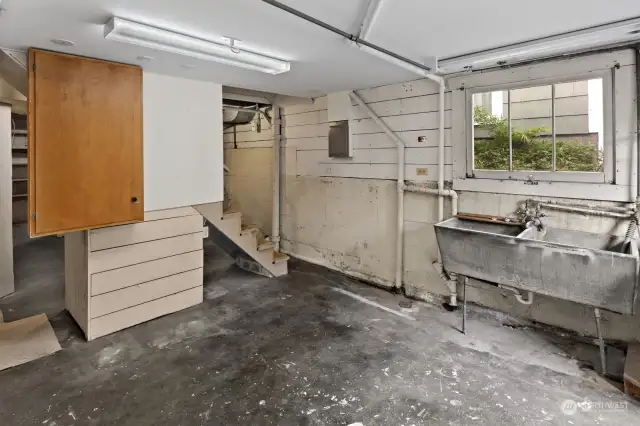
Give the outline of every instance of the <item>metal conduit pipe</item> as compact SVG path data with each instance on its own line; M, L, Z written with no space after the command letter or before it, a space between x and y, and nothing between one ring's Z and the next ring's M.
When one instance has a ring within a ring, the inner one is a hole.
M363 108L379 127L396 143L398 159L397 194L397 226L396 249L396 259L395 286L396 290L402 288L403 262L403 244L404 222L404 191L405 187L404 183L405 177L405 144L396 133L392 131L389 127L364 101L355 91L351 91L350 96L359 106Z
M402 287L403 259L404 206L404 191L430 194L437 195L441 198L445 196L451 197L452 201L452 215L455 216L458 212L458 195L455 191L448 189L436 189L424 187L416 185L405 185L404 181L405 177L404 173L405 157L405 145L401 138L389 128L387 124L375 114L375 113L356 92L350 92L350 97L361 107L365 110L368 114L392 140L396 142L398 153L398 169L397 190L398 194L397 229L398 234L396 248L396 264L395 285L398 289ZM446 275L442 269L442 262L435 262L440 269L440 275L449 285L451 280ZM444 144L444 138L442 138L442 144ZM443 219L443 212L440 221Z
M341 36L359 46L363 46L371 51L386 57L393 61L397 61L418 71L425 74L432 72L431 68L420 63L412 60L396 53L369 42L358 36L349 33L329 24L304 13L276 0L261 0L264 2L281 10L291 14L340 36Z
M439 162L438 185L438 190L444 191L444 147L445 81L441 76L433 74L431 68L422 64L376 45L365 40L374 22L382 1L370 5L361 33L357 36L337 28L280 2L276 0L264 0L262 1L343 37L360 48L365 48L371 53L381 57L406 69L410 69L419 75L435 82L439 85L439 145L438 158ZM395 282L396 288L400 288L402 284L403 229L404 225L403 211L404 207L404 143L359 97L355 92L351 92L351 97L368 112L370 116L398 146L398 213L397 264ZM438 193L439 197L438 212L439 221L444 220L444 193ZM438 249L438 264L442 267L441 254Z
M444 165L445 125L445 81L442 77L432 74L428 74L424 76L435 82L439 85L439 132L438 155L438 196L438 222L444 221L444 196L450 196L452 199L452 216L456 216L458 212L458 197L456 192L452 190L444 190ZM438 247L438 257L437 261L433 263L434 268L445 281L449 289L450 295L449 307L457 307L457 277L453 274L447 279L442 262L442 256Z
M360 39L364 40L368 39L369 35L374 24L377 18L384 0L371 0L364 19L360 29L360 32L358 36Z
M439 189L424 187L412 184L405 186L405 190L409 192L422 193L437 195L441 197L451 197L452 201L451 212L452 217L458 215L458 195L456 191L449 189Z
M526 201L529 204L539 204L542 206L549 206L547 207L553 210L554 206L565 207L574 209L584 209L590 211L596 211L607 212L620 213L629 215L633 215L635 211L635 204L629 204L626 206L610 206L596 207L586 206L582 207L564 203L556 201L546 200L542 200L530 199Z
M536 202L540 207L554 210L577 213L594 216L599 216L603 217L616 218L629 219L634 217L635 212L631 210L625 213L601 210L586 208L576 207L551 203L544 203Z
M438 160L438 188L440 191L444 190L444 130L445 124L444 120L445 110L445 82L440 78L439 87L439 137ZM440 194L438 200L438 222L442 222L444 219L444 201L442 193ZM442 258L440 250L438 250L438 262L442 264Z
M272 196L272 231L271 240L274 245L274 249L276 252L280 250L280 200L281 170L282 165L281 156L281 143L282 139L281 130L281 112L278 105L273 105L273 119L274 131L273 154Z
M637 180L636 185L636 190L635 213L634 218L629 225L625 238L625 244L629 243L632 239L636 238L637 232L640 225L640 108L636 107L636 112L637 115L636 120L637 129L636 151L637 158L636 169L636 176ZM636 46L636 65L636 76L640 76L640 46ZM636 100L640 99L640 81L636 77Z

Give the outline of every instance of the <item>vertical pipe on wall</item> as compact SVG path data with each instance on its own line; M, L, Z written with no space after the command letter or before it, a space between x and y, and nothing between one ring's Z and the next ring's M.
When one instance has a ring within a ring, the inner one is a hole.
M439 131L438 160L439 168L438 191L439 198L438 211L438 217L439 221L444 221L444 204L443 195L447 195L452 197L452 215L456 216L458 212L457 207L458 197L454 190L444 190L444 168L445 116L445 80L439 76L430 74L425 77L439 84ZM448 304L451 308L457 307L457 283L456 274L451 273L449 278L444 270L442 262L442 255L438 248L438 257L437 261L433 262L433 266L440 276L448 285L450 292L450 300Z
M552 105L551 103L552 135L552 171L556 172L556 162L557 158L556 153L556 116L555 105L556 89L556 85L552 83L551 88L551 99Z
M272 106L273 112L272 128L274 129L273 154L273 165L272 200L272 232L271 239L274 244L275 251L280 251L280 205L281 161L281 141L282 137L281 132L281 111L279 106L275 104Z
M398 168L397 173L397 227L396 250L396 257L395 288L398 289L402 288L403 262L403 244L404 222L404 194L405 186L404 182L405 178L405 143L389 127L364 101L355 91L349 93L352 99L362 108L366 111L371 119L396 143L398 160L397 163Z
M398 144L397 148L398 156L398 168L397 191L398 206L397 207L397 229L398 235L396 241L396 264L395 285L396 289L402 288L403 270L404 261L403 260L404 224L404 203L405 159L405 145Z
M508 142L509 146L508 161L508 170L511 171L513 170L513 161L512 138L512 131L511 108L511 90L507 90L508 106L507 112L508 120Z
M439 169L438 174L438 188L440 191L444 190L444 139L445 117L445 86L444 81L439 81L439 134L438 157L438 165ZM438 197L438 221L441 222L444 220L444 198L441 193ZM438 250L438 262L442 263L440 250Z
M640 215L640 50L640 46L636 46L636 76L635 80L636 86L636 123L637 129L636 138L637 136L636 145L636 153L637 157L636 168L636 177L637 181L636 188L636 215ZM640 216L635 217L640 223ZM615 90L614 92L614 100L615 98ZM615 78L615 72L614 74L614 80ZM615 127L614 132L615 134Z

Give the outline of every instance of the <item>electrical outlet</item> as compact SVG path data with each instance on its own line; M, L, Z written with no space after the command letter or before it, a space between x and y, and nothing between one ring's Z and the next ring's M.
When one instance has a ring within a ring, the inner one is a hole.
M416 175L421 176L427 176L428 174L428 168L416 168Z

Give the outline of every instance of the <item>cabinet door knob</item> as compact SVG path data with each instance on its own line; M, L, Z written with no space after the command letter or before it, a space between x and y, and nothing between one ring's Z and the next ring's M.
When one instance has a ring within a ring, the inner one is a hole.
M131 197L131 202L134 203L138 203L138 198L134 196L135 197Z

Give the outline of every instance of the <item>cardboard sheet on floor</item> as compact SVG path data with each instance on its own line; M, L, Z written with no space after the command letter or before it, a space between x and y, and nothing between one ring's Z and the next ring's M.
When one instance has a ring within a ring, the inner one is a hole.
M2 370L28 362L54 353L61 349L58 341L51 325L45 313L38 315L7 323L0 323L0 370Z

